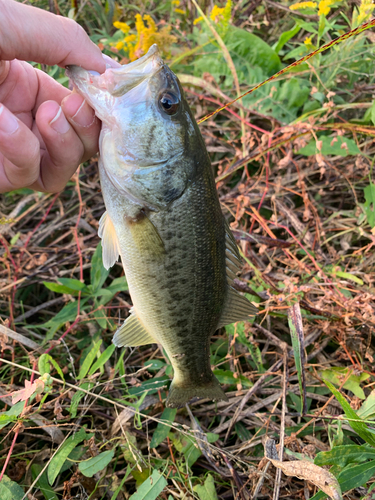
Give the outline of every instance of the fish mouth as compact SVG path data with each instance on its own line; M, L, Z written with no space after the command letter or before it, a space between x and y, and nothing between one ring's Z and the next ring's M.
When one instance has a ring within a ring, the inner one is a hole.
M89 89L90 93L95 93L95 89L105 91L115 97L118 97L125 94L145 80L149 78L165 66L160 56L159 50L157 45L153 44L145 55L135 61L117 68L108 67L103 74L96 74L88 71L79 66L70 65L66 67L67 76L69 77L77 88L86 94Z

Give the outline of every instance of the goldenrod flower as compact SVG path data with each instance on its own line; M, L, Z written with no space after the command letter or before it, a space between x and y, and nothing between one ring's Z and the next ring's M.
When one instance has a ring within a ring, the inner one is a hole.
M375 4L372 3L372 0L361 0L361 3L359 7L359 14L357 20L357 24L361 24L367 20L371 16L372 12L375 7Z
M113 23L114 27L120 30L125 34L127 34L130 30L130 26L126 23L117 21Z
M203 17L201 15L200 17L194 20L193 24L195 25L203 21Z
M311 37L306 37L304 41L304 44L307 46L311 46L312 44Z
M311 8L313 9L317 7L317 3L312 1L306 1L302 2L299 2L294 4L289 7L291 11L292 10L297 10Z
M180 4L180 0L172 0L172 5L179 6Z
M327 16L329 13L331 9L331 5L336 1L334 0L322 0L319 2L319 6L318 15L322 15Z
M182 9L178 8L176 8L173 10L177 13L184 15L186 14L186 11Z

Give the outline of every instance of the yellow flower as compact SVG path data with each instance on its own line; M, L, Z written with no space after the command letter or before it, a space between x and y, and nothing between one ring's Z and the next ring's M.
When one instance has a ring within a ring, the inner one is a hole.
M130 26L126 23L117 21L113 23L114 27L120 30L125 34L127 34L130 30Z
M306 37L304 41L304 44L307 46L311 46L312 44L311 37Z
M186 11L182 9L177 8L173 9L176 11L174 12L184 15L186 14Z
M180 0L172 0L172 5L179 6L180 4Z
M368 20L368 19L371 15L374 8L375 8L375 4L372 3L372 0L361 0L361 3L359 7L359 14L357 19L357 23L360 24Z
M220 8L215 4L211 12L210 17L214 22L218 22L222 16L224 12L224 8Z
M290 10L295 10L311 8L313 9L317 7L317 3L312 1L306 1L302 2L299 2L290 6Z
M331 5L336 1L334 0L322 0L319 2L319 6L318 15L322 15L327 16L329 13L331 9Z
M140 14L136 14L135 19L135 27L136 33L130 34L130 27L125 23L115 22L114 26L122 31L126 36L121 40L112 44L119 50L123 49L127 53L130 60L133 61L147 52L150 47L155 43L157 43L161 51L167 54L169 46L176 41L176 38L170 34L170 27L165 26L159 30L153 19L150 15L144 15L143 18Z
M203 17L202 16L194 20L193 24L195 25L203 21Z

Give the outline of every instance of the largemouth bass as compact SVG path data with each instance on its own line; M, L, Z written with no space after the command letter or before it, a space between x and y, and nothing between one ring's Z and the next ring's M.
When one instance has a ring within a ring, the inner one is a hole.
M227 399L210 367L210 338L218 328L236 321L245 320L256 313L256 308L232 287L233 280L240 269L241 263L237 245L221 211L210 160L203 140L176 75L163 63L155 44L144 57L120 68L108 69L101 75L96 75L76 66L68 67L68 73L77 90L91 105L102 122L99 169L101 186L106 208L99 225L99 235L102 239L104 266L108 269L121 257L133 303L130 315L114 335L113 341L116 346L137 346L155 343L162 344L175 371L166 406L179 407L195 398Z

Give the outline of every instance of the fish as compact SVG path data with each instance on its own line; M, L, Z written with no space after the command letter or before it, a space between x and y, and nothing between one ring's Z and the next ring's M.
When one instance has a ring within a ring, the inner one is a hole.
M106 209L100 220L98 233L102 242L103 265L107 270L121 257L133 305L126 320L114 334L113 343L119 347L133 347L151 344L161 344L169 359L174 373L166 403L168 407L180 407L192 401L205 398L215 401L227 401L226 396L210 367L210 338L219 328L237 321L248 320L257 313L256 307L233 287L233 282L242 265L239 250L221 209L212 166L202 137L178 78L162 60L156 44L142 58L118 68L108 68L102 75L87 71L79 66L68 66L67 73L75 88L94 109L102 124L99 142L99 171L101 188Z

